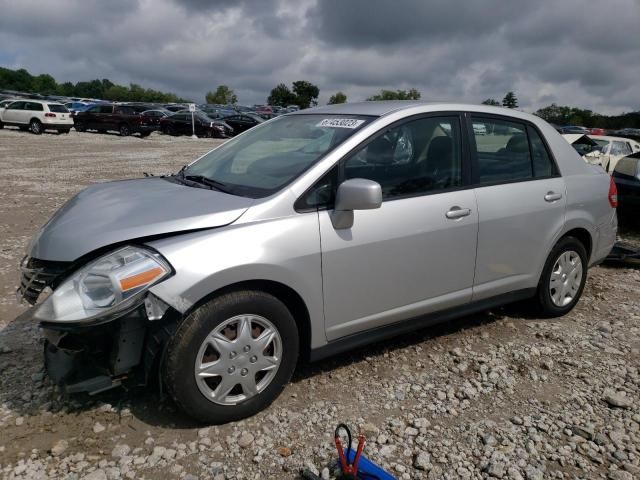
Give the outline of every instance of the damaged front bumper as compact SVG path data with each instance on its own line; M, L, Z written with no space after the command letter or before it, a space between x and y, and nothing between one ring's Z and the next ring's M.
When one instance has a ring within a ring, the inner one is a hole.
M45 338L44 351L46 373L50 379L66 393L76 393L85 392L92 395L119 386L144 386L152 383L166 341L173 332L179 313L169 308L165 310L160 318L150 320L148 308L141 306L123 316L107 323L87 326L48 323L40 325Z

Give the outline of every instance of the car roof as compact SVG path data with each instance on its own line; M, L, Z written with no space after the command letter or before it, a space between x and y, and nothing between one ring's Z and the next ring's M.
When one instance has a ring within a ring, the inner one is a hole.
M540 117L525 113L518 110L484 105L460 103L415 101L410 100L406 101L402 100L396 101L369 101L353 103L347 103L310 108L294 112L288 115L311 114L340 114L382 116L416 107L422 107L422 112L457 111L465 111L500 115L523 119L536 122L540 122Z

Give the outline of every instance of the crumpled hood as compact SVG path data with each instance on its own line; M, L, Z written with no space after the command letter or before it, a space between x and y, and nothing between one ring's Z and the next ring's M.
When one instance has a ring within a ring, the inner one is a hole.
M94 250L119 242L156 235L228 225L238 219L255 200L227 194L218 191L182 185L159 177L148 178L95 184L82 191L68 201L40 230L31 241L28 254L37 259L59 261L73 261Z

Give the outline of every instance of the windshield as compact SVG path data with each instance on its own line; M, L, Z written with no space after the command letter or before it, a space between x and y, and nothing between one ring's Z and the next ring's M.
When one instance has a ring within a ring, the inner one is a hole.
M342 115L305 114L280 117L255 127L244 134L227 142L218 148L207 154L182 172L182 176L201 176L215 181L224 186L229 193L257 198L265 197L277 191L301 174L322 157L372 120L373 117L353 115L348 116Z

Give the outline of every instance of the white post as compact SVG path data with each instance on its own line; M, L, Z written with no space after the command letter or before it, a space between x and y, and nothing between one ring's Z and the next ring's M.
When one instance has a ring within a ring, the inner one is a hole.
M192 122L192 139L196 139L198 138L195 133L195 126L194 113L196 109L195 106L196 108L195 104L191 103L193 104L189 104L189 111L191 112Z

